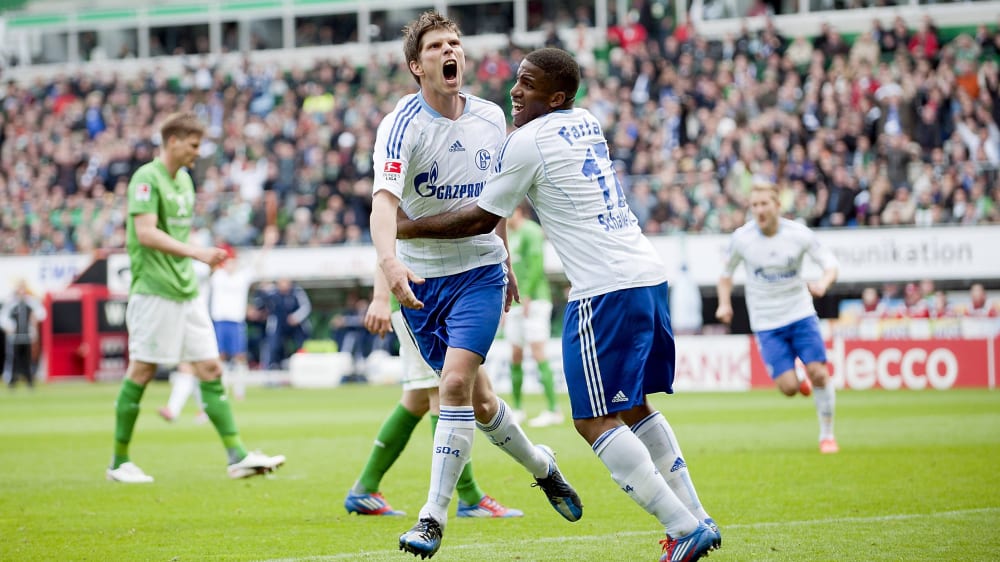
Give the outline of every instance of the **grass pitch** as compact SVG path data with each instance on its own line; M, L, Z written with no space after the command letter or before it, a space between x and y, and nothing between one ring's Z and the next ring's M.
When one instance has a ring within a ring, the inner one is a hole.
M430 428L424 420L407 449L383 481L383 491L394 507L410 513L401 519L347 516L341 502L364 464L380 422L399 398L397 387L344 387L328 390L252 389L247 400L233 405L247 447L288 455L288 463L274 477L232 481L226 477L224 451L211 425L196 426L192 406L172 425L155 415L170 391L165 383L154 383L147 389L132 446L132 459L157 480L153 485L123 485L103 480L111 452L116 385L57 384L0 394L0 560L271 560L294 561L357 560L413 560L397 548L398 535L412 525L426 495L429 466ZM654 402L673 424L701 498L723 530L724 546L710 560L1000 560L1000 392L955 390L945 392L840 392L837 405L838 455L822 456L817 451L815 409L808 398L786 399L774 391L733 394L689 394L657 397ZM571 525L553 511L525 471L478 434L473 457L476 476L486 492L527 513L523 519L495 520L450 519L437 561L625 561L658 559L662 528L618 489L591 450L568 423L560 427L526 430L534 441L551 445L567 478L575 485L585 504L584 519ZM531 396L528 415L538 412L541 397Z

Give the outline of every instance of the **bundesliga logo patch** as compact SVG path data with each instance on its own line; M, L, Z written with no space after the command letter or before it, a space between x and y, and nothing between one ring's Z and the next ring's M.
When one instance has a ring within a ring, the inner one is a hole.
M141 183L136 186L135 195L135 199L138 201L150 201L151 197L151 186L145 183Z
M387 160L384 165L383 170L383 177L385 181L394 182L399 180L402 169L402 162L397 160Z

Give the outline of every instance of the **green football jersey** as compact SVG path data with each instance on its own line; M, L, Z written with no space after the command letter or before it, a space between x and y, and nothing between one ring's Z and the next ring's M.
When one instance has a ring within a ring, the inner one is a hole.
M142 294L153 295L176 301L188 301L198 296L198 286L191 258L175 256L143 246L139 242L135 231L134 216L142 214L156 214L158 228L176 240L187 243L190 234L195 196L193 182L187 171L181 168L173 179L163 162L158 158L140 167L133 175L128 187L127 251L130 259L131 277L130 294Z
M544 234L541 227L536 223L527 219L521 222L521 227L515 230L508 226L507 236L510 249L512 266L517 279L519 294L532 300L551 301L551 296L549 283L544 270Z

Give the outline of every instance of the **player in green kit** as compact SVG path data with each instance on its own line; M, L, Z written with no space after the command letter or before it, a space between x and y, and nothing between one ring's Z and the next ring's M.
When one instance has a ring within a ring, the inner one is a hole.
M553 373L546 356L545 347L550 337L552 306L550 287L544 269L544 234L540 226L530 218L530 211L523 201L508 220L508 240L512 264L518 283L520 294L520 303L513 303L504 323L504 336L512 345L511 367L512 399L515 417L520 423L525 416L522 406L523 367L524 349L528 347L537 365L548 408L527 423L532 427L542 427L564 423L564 417L557 404Z
M348 513L378 516L404 516L405 512L393 509L380 492L381 480L403 451L413 431L424 415L430 412L432 433L436 430L440 409L439 386L440 378L422 358L399 308L398 302L392 295L381 272L376 271L372 301L365 316L365 327L373 334L384 336L391 330L396 332L400 345L400 357L403 367L403 393L400 401L380 428L363 471L345 499L344 506ZM471 459L463 468L456 485L459 501L456 513L457 517L504 518L524 516L521 510L506 507L482 491L473 475Z
M240 438L230 406L221 383L222 369L213 326L206 303L198 298L198 289L192 258L215 267L227 258L227 252L221 248L196 246L188 242L195 199L193 183L187 170L197 157L205 128L193 113L175 113L166 118L160 129L161 149L158 157L136 170L128 186L127 250L130 259L131 283L126 319L129 336L129 365L115 404L116 416L113 460L105 475L110 480L127 483L148 483L154 480L130 460L129 447L144 390L155 374L158 366L189 362L199 380L204 410L222 439L228 455L227 473L232 478L243 478L272 471L284 463L285 457L247 451Z

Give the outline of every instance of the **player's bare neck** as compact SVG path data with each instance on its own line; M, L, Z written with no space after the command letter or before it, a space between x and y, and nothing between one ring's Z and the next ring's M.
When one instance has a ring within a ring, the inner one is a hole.
M456 120L463 114L466 101L464 96L457 94L442 94L427 90L423 90L422 94L426 103L442 116L452 120Z
M174 162L167 154L162 154L160 159L167 171L171 178L175 178L179 169L181 168L180 164Z

